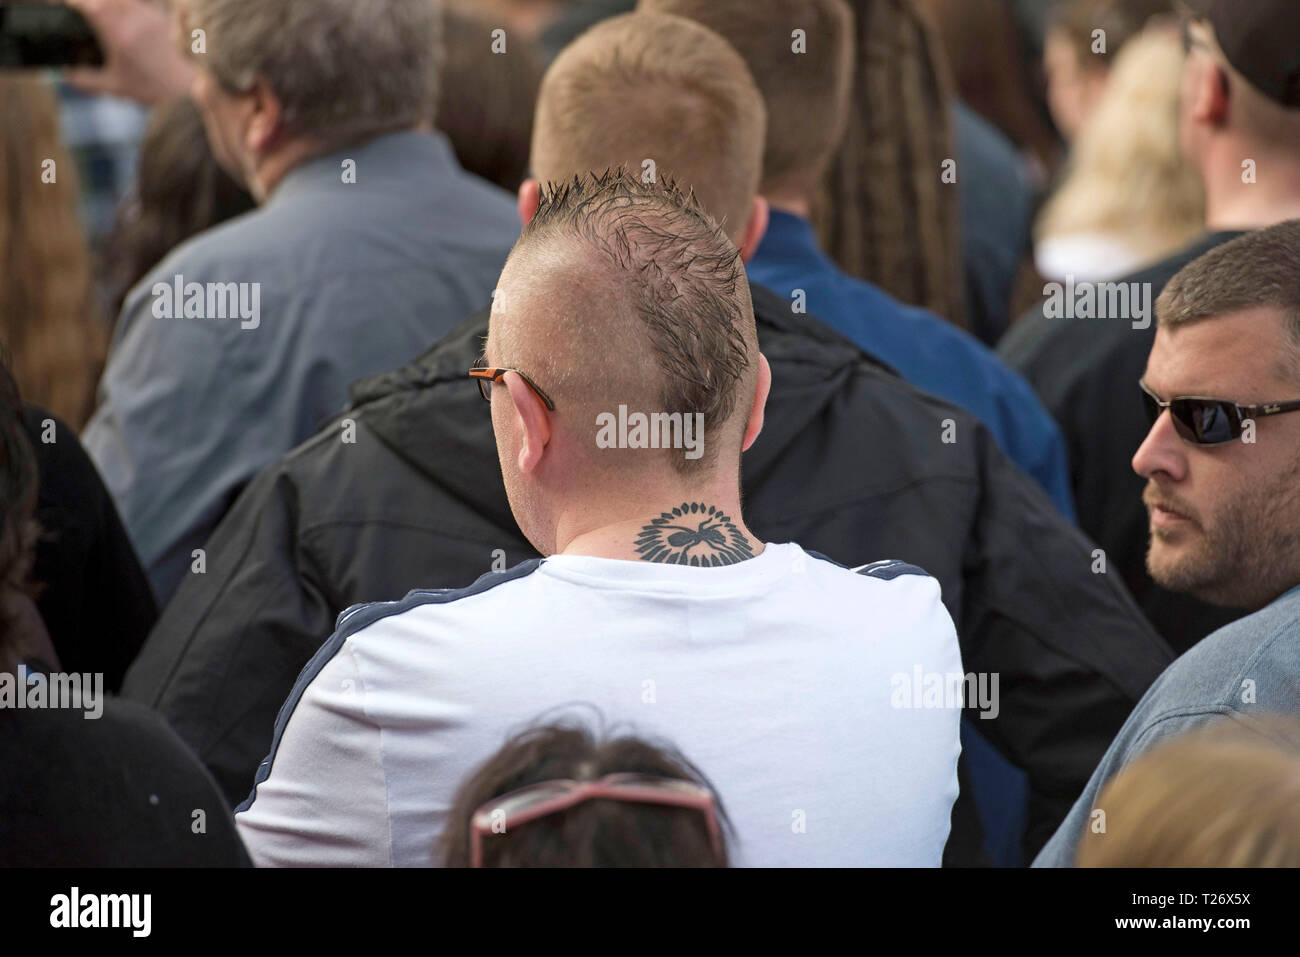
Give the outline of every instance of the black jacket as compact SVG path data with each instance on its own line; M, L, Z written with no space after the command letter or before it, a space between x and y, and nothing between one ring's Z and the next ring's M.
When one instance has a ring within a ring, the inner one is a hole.
M23 425L35 453L39 472L39 487L36 517L42 531L35 548L34 578L42 587L37 604L65 672L103 673L106 689L116 694L128 669L158 617L153 594L117 510L94 465L78 440L74 429L35 405L23 404Z
M966 670L999 673L1000 715L974 724L1029 779L1032 803L1025 852L1031 857L1063 818L1136 701L1172 658L1115 576L1092 574L1092 543L1064 520L1036 485L1004 457L983 427L963 411L911 387L811 316L792 315L787 301L754 287L759 342L772 367L773 383L762 434L742 461L746 522L763 541L795 541L850 566L892 557L921 566L936 578L959 631ZM487 311L472 316L408 367L355 384L352 408L252 482L208 542L206 574L188 576L129 673L123 693L160 709L198 752L233 801L243 799L269 746L274 719L296 676L351 603L402 598L413 587L466 586L486 572L536 555L515 525L504 493L488 410L466 372L481 354ZM974 824L955 809L951 847L979 845L966 830ZM941 441L948 419L956 430L953 443Z
M1118 573L1159 634L1180 654L1209 634L1246 613L1213 606L1186 594L1172 592L1156 584L1145 568L1150 522L1141 498L1146 482L1132 470L1131 460L1150 429L1137 384L1143 375L1156 332L1154 318L1147 329L1135 329L1129 319L1049 319L1040 305L1019 321L999 345L1000 355L1027 378L1059 424L1068 446L1079 526L1105 551L1109 566ZM1119 281L1151 285L1152 305L1172 277L1188 263L1240 233L1212 233L1163 261Z
M181 739L157 715L140 705L105 696L97 719L76 708L0 708L0 868L248 867L252 865L237 833L232 816L211 776Z

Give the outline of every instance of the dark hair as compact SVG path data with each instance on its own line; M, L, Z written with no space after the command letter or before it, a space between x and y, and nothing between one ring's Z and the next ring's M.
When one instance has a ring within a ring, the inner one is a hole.
M37 461L24 427L22 402L18 386L9 369L8 357L0 353L0 587L11 588L31 598L38 597L39 588L33 580L34 550L40 531L35 515L39 485ZM12 622L0 611L0 671L10 670L13 649L6 646Z
M958 326L965 327L964 267L960 237L959 191L942 182L943 163L956 155L950 105L953 84L932 32L908 0L851 0L856 54L852 77L853 108L814 207L814 219L824 248L847 273L875 284L899 300L928 309Z
M510 33L505 53L492 52L491 25L477 18L449 8L444 13L445 58L435 125L449 137L461 167L513 193L526 176L535 106L542 75L541 61L534 44L516 31Z
M200 113L189 97L182 97L155 108L141 146L133 196L119 211L115 227L102 245L103 268L107 284L105 305L110 321L115 320L130 289L173 249L188 238L255 207L254 199L218 165L210 149Z
M729 826L720 800L715 794L715 810L723 843L722 860L714 853L704 815L697 810L610 800L590 800L507 831L484 837L483 866L493 867L728 867L725 833ZM614 773L637 773L686 780L713 790L702 773L671 746L624 735L601 741L581 723L557 723L531 727L514 736L462 784L452 804L440 843L443 867L466 867L470 860L470 819L476 810L494 798L533 784L558 779L592 780Z

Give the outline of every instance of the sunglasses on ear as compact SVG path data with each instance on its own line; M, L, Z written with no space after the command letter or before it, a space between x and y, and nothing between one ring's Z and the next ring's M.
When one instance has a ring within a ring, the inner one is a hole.
M1169 409L1177 434L1187 442L1203 446L1224 444L1242 436L1245 421L1300 410L1300 400L1259 405L1242 405L1223 399L1195 396L1181 396L1165 401L1157 397L1141 380L1139 384L1150 425L1154 426L1164 410Z

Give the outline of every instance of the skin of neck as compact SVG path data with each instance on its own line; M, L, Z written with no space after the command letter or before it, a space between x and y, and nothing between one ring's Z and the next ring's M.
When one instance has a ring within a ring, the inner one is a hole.
M305 139L292 139L275 148L252 157L246 179L250 191L259 204L266 202L284 179L294 170L328 151L328 147L319 142Z
M1199 164L1206 191L1206 223L1211 231L1260 229L1300 216L1300 159L1292 149L1280 149L1276 145L1245 141L1240 138L1222 138L1208 145ZM1243 162L1247 157L1256 161L1257 182L1243 183Z
M807 220L811 220L811 202L807 196L799 192L774 190L763 194L771 208L789 214L794 215Z
M747 528L741 517L740 490L734 476L729 483L722 475L711 481L684 483L669 480L635 487L633 491L615 492L599 497L566 500L560 504L555 515L556 554L568 554L627 560L643 560L637 549L638 538L654 520L685 504L696 503L703 506L703 514L693 513L674 520L673 524L694 529L707 517L710 506L725 514L730 523L741 532L754 556L764 551L764 544ZM707 547L697 546L689 554L708 554Z

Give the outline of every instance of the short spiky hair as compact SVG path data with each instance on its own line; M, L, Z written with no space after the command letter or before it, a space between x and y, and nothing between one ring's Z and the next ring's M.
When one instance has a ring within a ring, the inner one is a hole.
M1156 303L1157 320L1161 326L1170 327L1212 318L1259 307L1274 307L1282 312L1291 350L1285 359L1292 374L1300 376L1300 220L1290 220L1265 229L1249 232L1208 252L1186 266L1169 281Z
M538 211L522 233L511 256L525 248L570 239L583 243L601 258L641 321L661 373L660 400L663 412L703 413L706 428L716 430L731 419L741 394L752 390L757 372L757 335L748 285L738 251L716 221L698 204L693 193L683 192L670 177L647 183L623 166L600 174L586 174L564 183L543 186ZM694 462L677 458L684 470L712 458L706 450L705 457Z

